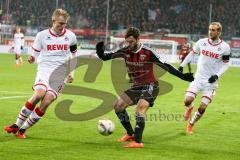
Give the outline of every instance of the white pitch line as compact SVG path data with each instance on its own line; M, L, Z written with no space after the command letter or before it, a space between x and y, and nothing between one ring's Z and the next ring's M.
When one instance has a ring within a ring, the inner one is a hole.
M9 99L18 98L29 97L27 96L6 96L4 97L0 97L0 100Z
M11 91L0 91L0 93L4 93L15 94L23 94L28 95L33 93L28 92L30 93L25 92Z

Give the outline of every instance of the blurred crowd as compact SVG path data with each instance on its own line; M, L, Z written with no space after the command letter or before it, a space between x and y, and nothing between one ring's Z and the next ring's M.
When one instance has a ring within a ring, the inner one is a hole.
M207 29L209 21L210 2L212 5L212 21L220 21L223 25L223 34L226 36L240 36L240 9L240 4L238 0L230 0L226 1L222 0L167 0L109 0L109 28L112 30L119 30L124 29L129 26L134 26L139 27L142 31L151 32L159 32L163 30L167 30L171 33L188 34L207 34ZM71 20L69 26L71 28L90 28L100 30L104 30L106 25L107 13L107 0L16 0L10 1L9 8L9 15L8 19L12 24L23 25L28 25L42 27L46 27L50 26L52 13L56 7L65 9L71 14ZM1 18L3 24L4 18Z

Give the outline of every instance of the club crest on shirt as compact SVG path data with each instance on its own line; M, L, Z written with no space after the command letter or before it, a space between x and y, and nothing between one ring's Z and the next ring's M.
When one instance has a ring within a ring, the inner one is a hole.
M66 35L65 40L65 41L69 41L69 39Z
M47 40L51 40L51 37L49 36L48 35Z
M145 61L146 57L146 55L140 55L140 61Z
M216 50L221 51L222 50L221 47L217 47L219 48Z

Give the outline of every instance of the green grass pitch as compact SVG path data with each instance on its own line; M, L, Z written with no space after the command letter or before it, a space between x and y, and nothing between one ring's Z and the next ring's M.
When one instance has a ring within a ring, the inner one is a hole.
M89 121L78 121L72 122L59 120L54 112L57 103L62 100L71 98L74 102L71 108L71 113L80 113L88 111L95 108L102 101L100 100L82 96L67 95L63 94L50 106L46 114L35 126L28 130L27 135L27 139L17 139L14 135L10 135L4 132L3 127L14 122L21 107L30 96L33 93L31 87L34 82L36 71L36 65L31 65L26 62L26 56L24 56L24 66L15 68L13 55L1 54L0 59L0 160L7 160L19 159L50 160L108 160L112 159L121 160L171 160L204 159L211 160L240 159L240 102L239 98L240 92L240 69L231 67L223 76L220 81L218 90L212 104L210 104L203 117L194 127L194 135L185 135L186 121L172 116L178 116L184 113L183 100L188 83L181 80L167 73L160 79L173 84L173 90L167 94L159 96L155 102L155 106L148 111L148 115L155 115L157 120L147 120L143 140L146 148L140 149L124 149L122 143L118 143L116 140L123 135L124 131L113 111ZM105 62L102 70L94 83L88 83L83 81L83 76L87 67L81 67L76 71L74 85L97 89L116 94L113 88L110 77L110 67L111 62ZM113 120L116 126L115 132L109 136L103 136L98 133L96 129L97 121L103 118L109 118ZM128 109L132 120L132 124L135 125L134 116L134 106ZM199 106L200 94L194 105ZM167 118L160 117L159 114L167 116Z

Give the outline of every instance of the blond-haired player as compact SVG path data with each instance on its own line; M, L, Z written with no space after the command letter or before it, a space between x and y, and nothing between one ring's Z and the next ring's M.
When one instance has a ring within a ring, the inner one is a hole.
M33 63L37 59L38 66L37 73L34 86L33 85L34 93L31 98L27 100L25 104L20 111L20 112L15 123L12 125L5 127L5 130L9 133L17 133L18 138L25 138L25 131L39 121L42 117L46 111L48 107L58 96L64 86L64 80L66 73L67 68L66 59L68 59L70 52L74 55L77 50L77 42L75 34L66 28L66 26L70 17L66 10L61 9L57 9L53 12L52 19L52 27L48 29L42 31L38 33L32 47L34 51L34 54L28 58L29 63ZM39 107L35 107L39 101L40 102Z
M15 30L14 36L13 47L12 47L15 54L16 64L16 66L18 66L22 65L23 61L22 60L21 54L23 49L24 43L24 35L21 31L21 28L20 27L16 27L16 32Z
M214 95L215 95L218 84L218 80L223 73L228 69L229 65L230 52L230 48L228 44L221 39L220 38L221 33L222 29L222 25L218 22L212 22L209 26L208 30L209 34L208 38L205 38L198 40L193 49L193 50L186 58L179 67L180 69L186 65L192 58L193 54L199 54L199 57L197 65L197 70L195 76L195 81L191 82L189 87L186 92L185 100L184 101L186 108L185 116L185 120L189 120L193 107L193 102L200 91L202 92L201 104L197 111L195 112L193 117L190 120L187 126L186 132L192 135L192 129L195 123L201 118L205 111L207 107L212 100Z

